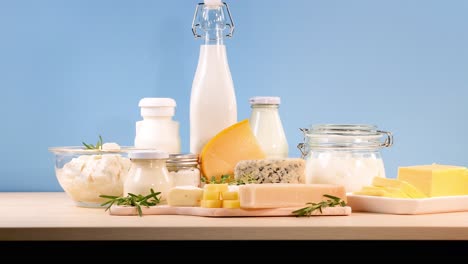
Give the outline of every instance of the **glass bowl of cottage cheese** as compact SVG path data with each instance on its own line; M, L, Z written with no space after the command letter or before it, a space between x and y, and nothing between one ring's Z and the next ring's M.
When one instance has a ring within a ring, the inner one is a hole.
M130 147L121 147L115 143L105 143L98 149L88 149L81 146L61 147L52 147L48 150L52 152L55 158L55 172L59 183L68 196L79 206L86 207L101 207L101 204L107 200L98 196L103 195L121 196L123 193L123 184L127 176L131 163L128 154L131 149Z

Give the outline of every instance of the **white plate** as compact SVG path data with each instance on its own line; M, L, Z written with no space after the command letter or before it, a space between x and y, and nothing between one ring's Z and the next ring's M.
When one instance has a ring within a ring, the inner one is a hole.
M354 212L359 211L390 214L403 214L407 215L422 214L453 212L468 211L468 195L462 196L451 196L416 199L394 198L360 195L348 194L347 197L348 205L351 206Z

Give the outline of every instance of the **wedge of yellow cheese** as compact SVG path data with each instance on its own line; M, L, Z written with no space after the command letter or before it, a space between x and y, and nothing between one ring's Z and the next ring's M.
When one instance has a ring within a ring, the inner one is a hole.
M256 138L251 129L248 118L223 130L210 140L203 148L200 154L200 163L201 173L209 180L213 176L219 181L222 175L230 175L232 178L234 174L234 169L237 163L242 160L262 159L265 158L265 154L262 150Z
M409 183L421 191L426 195L430 197L464 195L468 195L468 171L466 167L433 164L431 165L400 167L398 170L398 179Z

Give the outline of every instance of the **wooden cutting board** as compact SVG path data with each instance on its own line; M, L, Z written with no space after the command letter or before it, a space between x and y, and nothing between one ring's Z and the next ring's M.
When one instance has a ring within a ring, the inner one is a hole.
M281 216L293 216L292 211L302 208L302 207L283 208L261 209L236 209L214 208L190 207L173 207L166 205L157 205L159 206L143 207L142 208L143 215L184 215L210 217L258 217ZM311 215L318 216L346 216L351 215L351 207L347 206L345 207L332 207L324 208L320 214L320 211L316 211ZM113 205L110 209L110 214L115 215L126 216L137 215L136 207L120 206Z

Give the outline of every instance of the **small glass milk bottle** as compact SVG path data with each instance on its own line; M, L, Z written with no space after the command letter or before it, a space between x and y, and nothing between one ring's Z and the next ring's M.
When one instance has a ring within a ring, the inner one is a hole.
M280 97L258 97L260 96L250 98L250 102L252 110L250 120L250 124L254 134L256 137L263 151L264 151L268 158L288 158L288 144L279 114Z
M165 201L168 192L172 186L169 176L168 170L166 166L166 161L169 157L169 153L165 152L153 150L140 150L138 151L133 151L129 153L129 157L131 160L132 164L126 180L124 184L124 196L126 196L130 193L137 195L146 195L150 194L150 189L152 189L156 192L161 192L160 198L162 203Z

